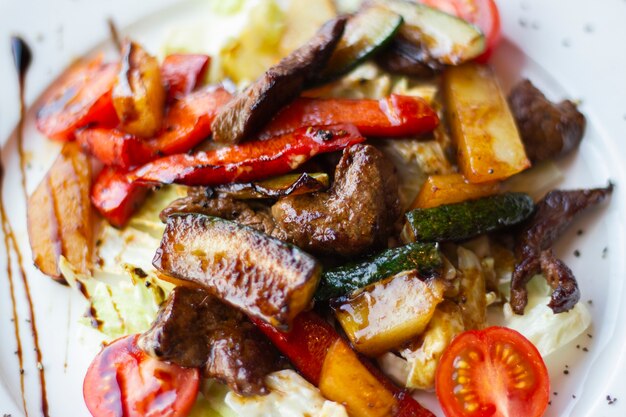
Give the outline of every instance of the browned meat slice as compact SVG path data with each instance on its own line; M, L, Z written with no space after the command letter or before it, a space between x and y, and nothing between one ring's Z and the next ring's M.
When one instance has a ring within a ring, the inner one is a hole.
M167 217L176 213L200 213L229 220L235 221L240 224L251 227L268 235L282 240L286 240L286 236L283 230L277 226L268 208L260 204L253 206L249 203L226 196L213 196L211 190L204 188L198 187L196 188L190 188L188 196L175 200L161 212L160 217L163 222L166 222Z
M312 253L349 256L361 254L376 247L385 246L395 223L400 214L397 178L393 164L378 150L373 146L359 144L345 150L335 172L335 182L329 191L297 196L288 196L278 201L272 208L272 213L278 226L284 230L288 241Z
M409 41L406 37L399 33L391 42L389 46L381 53L377 55L376 60L378 65L387 71L398 74L421 78L432 77L436 71L441 70L441 65L432 60L424 48L417 43Z
M526 283L534 276L542 271L553 291L549 307L556 313L568 311L578 302L580 295L575 278L571 270L560 260L553 255L551 248L557 239L579 214L588 208L597 205L613 192L613 184L605 188L566 191L556 190L549 193L538 203L536 212L526 223L517 238L516 247L516 255L518 260L513 273L511 285L511 303L513 310L516 314L523 314L527 301Z
M298 96L306 84L315 78L329 59L343 33L346 21L346 17L339 17L326 23L308 43L294 51L265 73L244 91L233 98L216 117L212 124L212 128L214 140L224 143L236 143L259 131L274 115L278 110Z
M215 378L225 383L233 390L243 395L253 395L267 393L264 381L265 376L279 368L280 358L277 351L265 337L241 312L221 302L204 290L184 287L176 287L162 306L156 319L149 330L140 337L139 342L140 347L149 354L161 360L168 361L187 367L202 368L204 376L208 378Z
M586 123L584 115L579 112L575 104L568 100L563 101L557 104L549 101L542 92L538 89L528 80L523 80L510 93L508 100L525 146L527 155L532 162L536 162L556 157L565 154L578 147L583 137Z

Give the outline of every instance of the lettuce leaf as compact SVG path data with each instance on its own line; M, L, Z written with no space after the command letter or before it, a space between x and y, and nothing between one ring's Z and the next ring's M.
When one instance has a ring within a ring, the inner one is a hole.
M591 323L591 314L584 303L577 303L573 309L564 313L554 314L547 305L550 300L551 290L542 276L538 275L531 280L527 287L529 292L528 302L524 315L515 315L509 303L503 306L503 320L501 324L518 331L533 343L544 357L564 346L584 332Z
M99 272L95 272L93 277L82 275L62 256L59 265L62 273L72 288L82 293L87 299L89 303L88 310L89 314L81 319L81 323L87 326L95 327L109 340L113 340L125 335L144 332L148 330L158 311L160 306L172 288L171 284L158 280L153 273L147 273L141 269L130 265L125 265L126 274L121 276Z

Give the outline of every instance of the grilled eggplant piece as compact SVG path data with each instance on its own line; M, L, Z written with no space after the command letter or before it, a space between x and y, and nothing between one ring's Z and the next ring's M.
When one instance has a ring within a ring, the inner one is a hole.
M271 68L244 91L236 96L225 106L212 123L212 129L214 140L224 143L236 143L258 132L275 114L282 107L298 96L304 87L316 77L327 62L340 39L345 27L346 17L339 17L326 23L308 43L294 51L275 66Z
M236 392L243 395L266 394L267 390L264 383L265 376L279 368L279 354L270 342L241 312L223 303L203 289L197 288L177 287L171 292L150 329L139 338L139 346L151 356L186 367L202 368L204 376L208 378L215 378L225 383Z
M91 165L88 157L81 152L77 142L67 142L47 174L28 200L27 213L28 233L35 265L45 274L60 282L66 282L59 270L58 262L61 255L65 256L71 264L84 274L88 274L91 267L92 241L92 211L89 195L91 184Z
M294 317L309 306L321 276L321 267L315 259L297 248L259 232L249 227L225 220L200 214L171 215L167 220L166 228L160 245L152 263L158 270L173 277L203 285L208 291L222 300L244 311L249 315L263 320L280 329L288 329Z
M458 203L423 209L415 209L405 214L407 220L403 232L403 238L407 241L438 242L464 240L485 233L516 225L528 218L533 213L534 204L529 195L521 193L507 193L500 195L492 196Z
M585 116L579 111L574 103L568 100L557 103L550 102L541 91L534 86L529 80L524 80L514 87L509 96L508 101L522 138L527 155L533 163L557 157L568 153L578 147L583 137L586 124Z
M605 200L613 192L613 184L605 188L566 191L558 190L551 191L538 203L536 212L526 223L518 235L516 245L516 254L518 261L513 272L511 283L511 294L510 301L513 311L517 314L523 314L527 301L527 294L526 285L534 275L543 272L553 291L549 306L555 314L570 310L579 301L580 293L573 273L565 264L553 255L551 248L558 238L579 214Z
M359 262L349 263L333 269L328 270L323 273L320 287L316 293L316 299L325 300L348 294L381 280L402 272L415 270L421 278L435 278L442 274L443 262L436 244L411 243L405 246L387 250L375 255L370 256Z
M323 173L301 174L290 174L269 179L263 181L248 183L238 183L226 184L214 187L213 190L222 195L226 195L235 199L262 199L283 197L289 195L297 195L310 193L323 190L329 187L329 178L327 174Z

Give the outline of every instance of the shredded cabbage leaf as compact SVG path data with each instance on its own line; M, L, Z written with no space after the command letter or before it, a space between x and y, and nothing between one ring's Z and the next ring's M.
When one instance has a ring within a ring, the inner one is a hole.
M149 274L138 268L129 265L125 265L126 273L123 277L96 271L93 277L82 275L62 256L59 263L60 270L70 286L88 297L90 315L82 317L80 322L89 327L96 327L105 337L105 341L111 341L125 335L144 332L149 329L162 303L171 289L171 285L159 280L153 274Z
M585 304L580 302L571 310L567 312L556 314L547 306L550 300L551 289L542 276L538 275L533 278L527 286L529 294L528 301L524 315L515 315L509 303L503 306L503 319L500 324L518 331L533 343L544 357L549 355L573 340L585 331L591 323L591 315Z

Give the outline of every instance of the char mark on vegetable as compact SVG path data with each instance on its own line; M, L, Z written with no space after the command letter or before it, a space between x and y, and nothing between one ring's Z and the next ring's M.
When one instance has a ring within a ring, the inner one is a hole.
M578 215L587 209L600 203L612 194L613 183L605 188L566 191L556 190L549 193L538 204L534 215L525 224L517 236L516 249L516 255L518 260L513 273L511 285L511 306L516 314L523 314L527 301L527 295L526 285L534 275L542 272L553 290L552 297L549 306L555 314L570 310L578 302L580 295L574 274L563 262L555 257L551 249L555 242Z
M343 33L347 19L346 17L339 17L326 23L308 43L294 51L265 73L244 91L232 99L218 115L211 125L215 141L225 143L236 143L258 132L275 114L282 107L298 96L305 86L315 78L329 59Z

